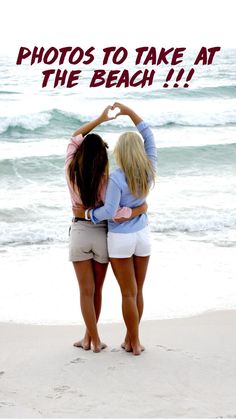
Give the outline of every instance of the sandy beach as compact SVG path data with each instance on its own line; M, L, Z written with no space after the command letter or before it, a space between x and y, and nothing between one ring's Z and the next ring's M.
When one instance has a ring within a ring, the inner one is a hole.
M148 321L141 323L141 339L147 349L141 356L135 357L120 348L125 326L121 324L100 324L100 333L102 338L108 345L107 349L98 354L73 347L72 343L82 335L83 328L79 326L43 326L0 323L1 348L0 367L0 417L55 417L59 418L92 417L118 417L122 418L141 417L223 418L236 417L236 361L235 338L236 310L206 313L192 318Z

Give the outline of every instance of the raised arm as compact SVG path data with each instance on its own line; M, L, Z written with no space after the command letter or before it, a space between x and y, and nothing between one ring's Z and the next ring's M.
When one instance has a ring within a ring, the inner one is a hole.
M130 108L125 105L122 104L118 102L115 102L112 107L113 111L116 107L117 108L120 110L119 113L116 114L116 117L120 115L125 115L129 116L134 124L135 125L139 124L142 120L142 118L138 115Z
M97 118L93 120L86 123L80 127L74 132L73 137L80 135L84 136L94 129L95 128L102 123L116 118L114 117L109 117L108 113L112 108L112 106L107 106L100 116Z
M124 115L128 115L142 136L144 140L144 145L146 153L149 159L152 163L154 168L154 170L156 170L157 162L157 151L156 147L153 133L149 126L149 124L143 121L141 117L135 113L132 109L118 102L115 102L112 107L112 109L118 108L121 111L115 116Z
M107 106L98 118L95 119L86 123L77 129L74 133L67 147L66 157L65 162L65 169L67 170L68 167L72 159L78 148L81 144L83 141L85 135L87 134L96 127L102 123L111 120L115 118L116 117L110 117L109 114L109 110L112 109L112 106Z

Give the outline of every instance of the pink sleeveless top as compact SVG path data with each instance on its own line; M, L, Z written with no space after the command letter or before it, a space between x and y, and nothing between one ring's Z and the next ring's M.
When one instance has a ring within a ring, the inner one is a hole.
M68 175L68 167L74 155L84 139L84 138L81 134L76 136L72 137L67 147L67 150L65 162L65 166L66 178L70 194L72 206L75 208L81 205L83 205L78 188L73 188L70 182ZM97 203L98 205L101 201L104 203L107 184L106 180L104 175L99 186L98 197L99 202ZM118 208L116 213L115 218L130 218L132 212L131 208L125 207L121 207L123 208Z

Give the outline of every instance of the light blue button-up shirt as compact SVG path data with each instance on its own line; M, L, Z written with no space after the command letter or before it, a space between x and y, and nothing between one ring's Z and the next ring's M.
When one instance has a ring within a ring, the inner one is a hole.
M123 222L114 222L112 219L119 207L128 207L133 208L139 206L145 202L145 197L138 198L131 193L124 173L121 169L117 169L110 174L105 198L105 202L103 206L92 210L91 213L91 220L96 224L103 220L108 220L108 231L116 233L127 233L139 231L147 226L148 222L148 218L146 213ZM156 170L157 163L157 152L153 134L147 122L141 121L136 127L144 139L144 145L146 153Z

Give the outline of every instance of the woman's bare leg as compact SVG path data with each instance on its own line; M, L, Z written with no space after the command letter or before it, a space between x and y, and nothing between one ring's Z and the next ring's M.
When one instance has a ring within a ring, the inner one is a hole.
M92 260L93 265L94 279L95 283L94 300L94 305L95 311L96 319L97 323L100 315L102 303L102 290L106 273L108 265L108 263L100 263L96 261ZM91 348L91 338L87 329L86 330L86 331L83 339L79 341L74 343L74 346L78 347L82 347L83 349L88 350Z
M143 287L146 275L148 265L150 256L144 257L136 256L134 254L133 258L135 275L136 282L137 284L137 305L139 316L139 322L140 322L143 312L143 308L144 304L143 299ZM121 346L128 351L132 350L131 349L131 345L129 336L127 331L124 342ZM144 348L141 344L142 350L144 350Z
M94 302L95 290L95 284L93 264L92 260L87 260L89 261L73 262L73 264L79 285L80 291L80 301L82 314L86 325L87 330L93 346L93 350L97 353L107 345L101 343L98 333L97 328L97 322ZM86 347L87 342L84 342L84 349L90 349ZM79 346L77 341L77 345L75 346Z
M94 303L96 318L98 322L98 320L100 315L102 303L102 290L107 270L108 264L109 263L100 263L96 261L93 260L93 267L95 284Z
M121 290L122 298L122 308L123 316L129 335L133 353L135 355L141 355L141 346L139 340L139 315L137 307L137 286L135 278L134 266L133 261L133 257L130 258L111 258L111 263L114 274L119 284Z
M143 287L145 279L149 261L150 256L145 257L135 256L134 257L134 265L135 275L137 286L137 304L139 315L139 320L140 322L143 312L144 303L143 300Z

